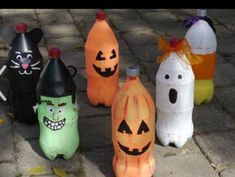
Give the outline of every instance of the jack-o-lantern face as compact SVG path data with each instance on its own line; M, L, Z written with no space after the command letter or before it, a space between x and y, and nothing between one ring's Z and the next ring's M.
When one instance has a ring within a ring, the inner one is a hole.
M116 62L115 61L113 66L113 62L114 61L109 61L110 60L117 60L117 59L117 55L115 49L112 49L112 50L109 56L105 56L105 55L101 50L97 53L96 60L97 65L95 64L93 64L93 67L98 74L103 77L109 77L111 76L116 72L118 65L117 61ZM102 65L102 62L106 62L106 66L108 65L110 67L101 68L103 67L96 66L99 65L97 64ZM108 63L110 62L110 64L107 64ZM104 60L109 60L107 61Z
M151 141L150 141L143 147L139 149L137 148L133 148L133 150L129 150L129 147L125 146L118 141L117 142L121 150L125 152L126 154L131 155L135 155L133 156L144 154L142 153L146 152L146 150L150 147ZM125 134L133 135L134 133L134 131L133 133L125 120L122 120L117 131L120 133ZM137 135L142 135L143 133L147 133L149 132L149 128L147 124L146 124L144 120L143 119L139 127L137 133L136 131Z

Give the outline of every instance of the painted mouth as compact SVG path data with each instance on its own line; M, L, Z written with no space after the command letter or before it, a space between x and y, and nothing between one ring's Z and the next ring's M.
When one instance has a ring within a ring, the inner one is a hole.
M151 143L152 142L150 142L142 148L142 151L138 152L140 151L136 148L134 148L131 152L128 147L124 146L118 141L118 144L119 146L122 150L123 151L127 154L130 155L134 155L134 156L143 154L149 147Z
M172 104L176 103L177 99L177 91L176 90L171 88L169 91L169 100Z
M23 72L19 71L17 72L21 75L31 75L32 74L32 70L31 69L28 73L25 69Z
M114 67L114 69L115 70L111 71L111 68L105 68L105 71L102 72L101 70L102 69L93 64L93 66L97 73L98 73L103 77L110 77L111 76L116 72L118 64L117 63Z
M66 119L64 118L63 120L55 122L48 119L49 118L44 117L43 122L46 126L47 127L52 130L55 131L62 129L64 127Z

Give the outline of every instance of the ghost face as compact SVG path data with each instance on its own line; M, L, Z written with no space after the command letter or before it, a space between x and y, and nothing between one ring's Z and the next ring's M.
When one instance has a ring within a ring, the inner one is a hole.
M72 102L72 96L68 96L57 98L55 98L42 96L40 97L41 103L38 107L38 118L41 126L42 126L46 129L54 132L63 130L67 128L66 124L67 125L74 121L77 109L77 108Z
M159 70L156 77L157 82L156 83L156 103L158 108L169 109L169 108L177 110L178 109L185 109L189 107L193 106L193 102L194 76L190 65L185 62L182 61L176 53L171 53L171 54L166 60L162 62L159 68Z

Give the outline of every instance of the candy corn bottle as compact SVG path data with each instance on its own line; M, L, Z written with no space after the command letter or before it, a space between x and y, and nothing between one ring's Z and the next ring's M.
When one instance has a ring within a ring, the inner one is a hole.
M155 106L153 101L150 95L146 89L142 84L139 78L139 68L136 66L129 66L127 69L127 78L123 85L117 94L112 104L112 138L115 154L113 160L113 169L116 177L150 177L153 175L155 167L155 160L153 154L153 149L155 137Z
M118 85L119 71L119 52L118 43L112 30L105 20L106 14L102 11L96 14L96 21L88 35L87 40L85 45L86 63L87 85L87 95L89 100L92 105L96 106L100 104L104 105L108 107L111 106L113 99L117 92L119 87Z
M213 79L215 70L216 58L216 54L217 42L216 37L214 31L213 32L214 27L209 25L209 19L211 23L212 21L207 17L206 16L206 10L204 9L199 9L198 12L198 16L192 18L191 20L197 23L195 23L190 27L185 36L191 47L193 53L203 58L203 62L192 67L195 77L194 104L199 105L203 103L207 103L212 99L214 92L214 86Z

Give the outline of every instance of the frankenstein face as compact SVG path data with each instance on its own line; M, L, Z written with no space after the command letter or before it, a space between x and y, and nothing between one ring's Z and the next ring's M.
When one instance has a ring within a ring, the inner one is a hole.
M72 96L66 96L58 98L49 97L43 96L40 97L41 105L40 103L38 108L39 114L39 122L52 131L59 131L65 128L67 123L68 124L75 118L74 115L75 115L77 110L77 106L76 105L72 103Z

